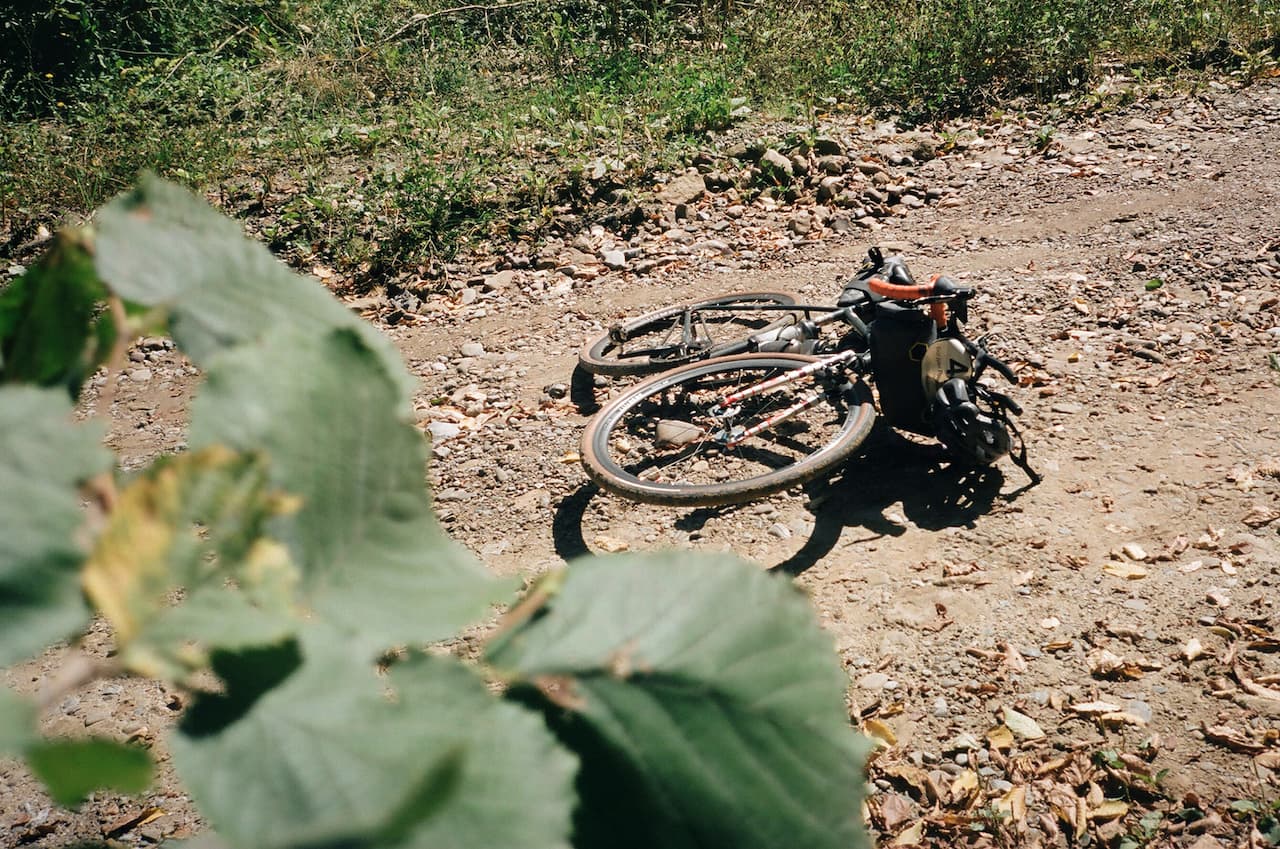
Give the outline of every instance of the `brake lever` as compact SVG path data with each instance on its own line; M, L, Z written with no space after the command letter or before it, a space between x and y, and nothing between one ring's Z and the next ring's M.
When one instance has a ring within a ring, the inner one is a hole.
M1003 376L1006 380L1012 384L1017 385L1018 381L1015 373L1009 366L999 359L988 352L983 348L979 353L977 357L978 374L988 366L990 366Z
M995 405L1006 409L1015 416L1020 416L1023 411L1022 407L1006 394L987 388L985 388L984 393L989 401Z

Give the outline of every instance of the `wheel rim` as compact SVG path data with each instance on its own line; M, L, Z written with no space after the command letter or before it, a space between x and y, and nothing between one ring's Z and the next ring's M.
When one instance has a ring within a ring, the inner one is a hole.
M704 356L714 346L743 339L779 320L782 316L775 311L734 312L727 307L745 307L752 305L788 305L793 299L770 295L755 297L746 296L717 299L698 305L709 311L700 313L701 321L692 328L695 335L692 344L686 344L682 338L681 310L673 310L666 321L652 320L650 327L641 327L627 341L607 343L596 355L599 359L623 366L630 364L660 368L670 368L685 364ZM723 311L709 310L714 306L726 307Z
M721 495L728 489L767 490L773 481L819 473L827 464L823 462L851 429L860 425L858 411L849 412L850 403L858 405L851 390L835 401L819 400L814 406L734 447L725 445L722 438L727 425L746 428L788 407L801 394L815 389L815 383L805 382L781 387L740 403L741 413L730 422L708 411L726 393L750 385L813 360L798 357L763 357L746 364L742 359L721 363L710 362L690 369L697 376L669 375L655 380L619 409L607 412L593 439L596 457L604 472L625 482L630 490L645 492L667 501L701 501ZM662 445L659 432L661 422L679 422L697 429L680 437L691 441ZM792 485L783 480L777 489Z

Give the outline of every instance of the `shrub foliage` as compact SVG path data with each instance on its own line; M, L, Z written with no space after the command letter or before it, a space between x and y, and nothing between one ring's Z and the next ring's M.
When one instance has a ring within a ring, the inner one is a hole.
M386 338L348 311L315 281L294 276L235 225L180 188L150 178L100 211L92 228L70 232L0 303L0 665L24 661L52 641L77 635L97 613L113 628L115 671L159 678L188 692L189 708L167 741L178 776L222 840L242 847L525 847L860 846L865 842L861 818L862 748L845 706L846 676L804 597L788 581L731 558L669 554L580 561L539 579L494 626L485 624L493 604L513 601L514 582L491 576L438 528L425 486L426 444L410 417L413 384ZM71 416L78 389L104 360L120 363L129 339L163 331L207 374L193 408L188 449L124 478L101 445L102 430ZM36 733L39 705L0 687L0 755L22 756L61 804L74 805L102 787L137 793L153 773L148 751L106 739L44 740ZM467 662L438 647L463 632L484 637L481 657Z

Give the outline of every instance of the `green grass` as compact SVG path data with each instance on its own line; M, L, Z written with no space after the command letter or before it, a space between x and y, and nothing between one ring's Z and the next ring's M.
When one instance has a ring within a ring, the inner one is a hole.
M585 172L602 160L622 184L682 160L712 131L732 126L743 109L808 118L838 102L918 121L999 107L1015 96L1044 100L1085 95L1102 69L1128 68L1149 77L1204 69L1247 76L1273 72L1280 39L1280 0L912 0L609 2L562 0L450 12L450 4L404 0L224 0L204 5L169 0L22 0L15 28L0 38L0 104L6 117L0 137L0 254L30 238L36 226L93 208L148 168L203 189L236 214L252 220L274 247L297 264L330 264L367 283L395 275L414 277L460 249L492 238L539 238L563 213L603 199Z

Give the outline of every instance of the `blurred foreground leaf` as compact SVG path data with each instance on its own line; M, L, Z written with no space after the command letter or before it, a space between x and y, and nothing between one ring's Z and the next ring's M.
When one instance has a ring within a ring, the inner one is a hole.
M126 793L141 793L150 783L154 770L149 754L143 749L100 739L85 740L53 740L37 743L28 749L27 760L33 772L43 780L55 801L62 806L77 806L92 792L99 789L111 789Z
M388 682L379 682L370 666L334 642L338 637L308 635L304 662L294 670L263 665L252 653L220 654L215 667L229 684L220 708L197 702L173 742L175 763L197 802L223 838L238 846L264 848L335 843L413 847L450 846L460 849L560 847L566 845L572 801L573 758L559 747L536 715L492 697L474 674L456 660L418 655L392 667ZM273 680L272 667L291 673L281 682Z
M0 387L0 667L19 661L84 627L89 615L80 591L78 572L87 548L82 540L85 517L78 488L88 480L110 468L111 456L100 447L101 432L97 427L77 425L71 421L71 403L63 391L25 387Z
M582 758L575 845L581 847L849 847L865 845L859 817L863 745L850 727L844 701L846 677L804 597L788 582L733 559L670 555L579 560L564 573L563 584L536 614L498 639L490 650L490 661L517 676L512 695L540 707L563 741Z
M398 413L397 389L381 359L356 332L337 330L316 336L279 333L264 341L225 352L211 363L206 387L193 405L192 446L223 444L267 455L272 485L302 499L297 513L276 519L271 526L286 543L301 571L302 588L310 606L376 651L396 643L443 639L483 615L489 604L510 592L509 582L494 581L467 553L443 534L434 518L425 484L426 443L421 433Z

